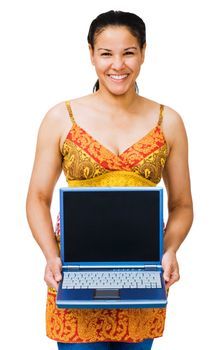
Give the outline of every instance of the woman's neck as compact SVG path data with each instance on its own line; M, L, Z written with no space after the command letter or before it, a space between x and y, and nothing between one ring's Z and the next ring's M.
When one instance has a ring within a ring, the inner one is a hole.
M100 89L95 93L96 97L99 102L104 104L108 110L108 106L111 112L115 109L118 113L118 110L125 111L129 110L136 107L138 105L140 98L136 93L134 89L129 91L126 93L122 95L114 95L104 89Z

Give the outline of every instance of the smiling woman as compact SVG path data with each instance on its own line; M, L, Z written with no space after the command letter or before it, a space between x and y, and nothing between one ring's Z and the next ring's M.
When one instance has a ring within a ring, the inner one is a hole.
M116 309L110 310L98 309L57 309L56 304L56 291L62 278L61 271L62 267L59 252L60 233L58 220L54 236L50 208L54 187L63 169L69 187L89 186L156 186L163 176L168 195L168 204L169 214L165 229L164 244L164 252L162 262L167 289L179 279L179 270L176 253L191 227L193 214L188 161L188 145L186 133L182 119L175 111L168 107L139 95L136 90L136 81L144 61L146 45L145 25L141 18L134 14L120 11L109 11L98 16L91 24L88 35L88 43L91 62L95 67L98 79L92 94L59 103L48 111L40 127L33 170L30 182L27 200L27 216L34 237L41 248L46 258L45 280L48 286L47 313L47 336L57 341L60 349L139 349L151 349L153 339L163 334L166 313L165 309Z
M136 38L134 37L126 27L116 26L109 27L100 33L97 37L95 43L95 47L93 47L89 44L91 60L96 69L97 74L99 78L99 83L102 89L107 90L118 95L124 94L131 90L135 85L136 79L139 74L141 65L144 61L145 45L141 49Z
M117 82L125 80L129 77L133 67L136 72L136 76L132 75L131 77L135 87L136 87L136 79L139 73L141 64L143 63L146 44L146 31L144 22L139 17L134 14L118 12L116 18L113 11L108 11L108 18L104 18L104 14L97 17L91 24L88 36L88 40L92 62L95 66L97 71L97 65L96 65L98 57L103 57L107 59L105 63L102 61L103 66L107 69L107 64L109 69L111 69L108 74L112 81L116 81ZM99 80L98 80L93 90L97 90L99 86ZM105 29L109 29L110 26L110 31ZM119 31L119 36L117 35ZM131 80L129 79L129 84Z

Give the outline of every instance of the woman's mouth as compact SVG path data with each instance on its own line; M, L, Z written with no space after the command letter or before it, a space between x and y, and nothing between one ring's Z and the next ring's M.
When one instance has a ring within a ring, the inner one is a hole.
M115 74L108 74L108 75L111 79L112 80L118 82L124 81L128 76L130 74L123 74L119 75Z

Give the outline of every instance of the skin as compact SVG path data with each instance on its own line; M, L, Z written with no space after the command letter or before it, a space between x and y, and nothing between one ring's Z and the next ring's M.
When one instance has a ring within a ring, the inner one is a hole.
M141 49L138 42L125 26L109 26L96 36L94 47L89 46L91 62L94 66L100 83L100 89L95 93L70 101L76 122L106 148L116 155L119 155L149 132L157 124L160 104L136 94L135 89L135 82L144 61L146 45ZM62 156L61 151L66 137L72 125L67 112L64 101L50 109L43 119L39 130L34 164L27 197L27 217L32 232L46 259L46 266L44 279L48 286L57 289L61 277L61 262L52 224L50 209L54 187L62 171ZM193 219L193 213L188 162L188 143L185 128L181 117L169 107L165 107L164 117L162 127L168 147L168 158L163 173L163 178L168 194L168 206L169 214L164 237L164 253L162 263L167 289L179 279L179 268L176 255L178 249L188 233ZM120 76L125 75L124 79L115 80L114 75Z

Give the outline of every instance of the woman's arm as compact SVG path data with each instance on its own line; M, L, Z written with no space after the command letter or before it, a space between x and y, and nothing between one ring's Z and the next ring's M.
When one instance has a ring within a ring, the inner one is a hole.
M51 109L46 115L40 127L38 136L35 159L26 202L27 217L30 228L35 239L39 245L45 257L47 262L45 274L45 281L50 286L57 289L58 284L57 283L61 278L61 264L58 247L55 239L52 221L50 212L50 208L54 187L61 173L61 155L59 146L60 140L60 129L55 110Z
M169 155L164 169L163 176L164 182L167 190L168 198L168 210L169 212L167 224L165 229L164 244L164 254L162 263L164 270L164 278L166 282L166 287L168 288L179 279L179 269L176 257L176 253L178 249L188 233L193 221L193 208L190 183L190 179L188 161L188 144L187 137L184 125L179 115L170 109L169 116L169 121L166 126L169 142Z

